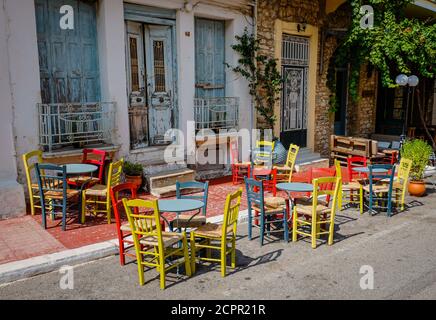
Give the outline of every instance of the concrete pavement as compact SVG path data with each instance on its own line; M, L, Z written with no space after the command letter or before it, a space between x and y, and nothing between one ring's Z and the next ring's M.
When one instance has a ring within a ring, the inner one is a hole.
M156 270L146 272L147 283L142 288L138 284L136 264L132 263L124 267L120 266L116 256L80 265L74 266L74 289L61 289L60 283L64 274L55 272L0 286L0 299L318 299L436 299L436 195L432 194L422 199L409 199L414 207L389 219L381 214L377 216L361 215L354 208L341 212L336 219L337 227L334 246L322 244L314 251L306 240L286 244L280 241L268 242L261 248L257 238L249 242L246 236L247 224L240 224L239 229L240 238L237 243L238 254L237 258L238 268L223 279L220 275L218 267L201 266L192 278L170 274L166 290L160 291ZM363 290L360 285L365 282L372 269L374 273L374 288Z

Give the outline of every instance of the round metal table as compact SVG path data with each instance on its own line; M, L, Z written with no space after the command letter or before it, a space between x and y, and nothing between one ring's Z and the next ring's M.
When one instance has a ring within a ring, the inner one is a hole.
M204 207L204 202L198 200L190 199L171 199L167 200L158 200L159 211L162 213L176 213L177 219L181 212L187 212L196 210L200 209ZM161 215L161 216L165 221L172 231L172 226L166 218ZM192 216L193 217L200 213L200 211Z
M359 167L351 169L356 172L363 173L368 173L370 172L369 167ZM373 171L371 172L376 173L387 173L388 171L388 169L379 168L375 168L371 170Z
M294 201L291 196L291 192L313 192L313 185L309 183L296 183L291 182L287 183L278 183L276 186L277 189L280 190L287 192L288 196L289 206L289 212L290 210L288 222L291 221L292 217L294 202Z
M67 175L73 175L86 174L95 172L99 168L95 165L89 164L66 164L66 169Z

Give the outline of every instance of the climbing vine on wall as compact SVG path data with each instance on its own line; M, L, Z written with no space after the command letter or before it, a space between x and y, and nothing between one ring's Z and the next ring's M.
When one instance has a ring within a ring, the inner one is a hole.
M380 72L382 85L386 87L396 87L395 78L400 72L408 75L413 74L427 78L434 78L436 74L436 21L411 19L404 16L404 8L414 0L349 0L352 10L352 23L345 39L339 46L330 62L327 79L327 83L332 93L330 100L331 111L335 111L337 107L336 91L335 68L350 64L349 92L351 97L355 102L358 98L359 77L362 64L368 64L374 67ZM364 14L361 10L362 5L371 5L374 11L374 23L372 28L362 28L361 22L365 19Z
M239 54L238 64L235 66L227 65L235 73L243 77L248 81L249 91L250 95L254 98L256 108L259 113L264 119L268 127L272 129L276 120L274 109L276 103L280 98L280 94L282 81L280 73L277 68L277 63L276 59L270 58L264 55L258 54L259 48L259 41L245 29L241 36L236 36L237 43L230 47Z

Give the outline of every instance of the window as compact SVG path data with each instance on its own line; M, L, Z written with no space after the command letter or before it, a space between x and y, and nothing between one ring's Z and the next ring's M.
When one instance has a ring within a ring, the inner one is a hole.
M153 48L155 80L155 91L158 92L164 92L166 91L165 80L165 72L164 49L164 45L163 41L153 41Z

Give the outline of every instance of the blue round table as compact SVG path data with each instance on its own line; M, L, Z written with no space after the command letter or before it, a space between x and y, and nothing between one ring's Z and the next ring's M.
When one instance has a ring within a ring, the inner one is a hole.
M356 172L363 173L368 173L370 172L369 167L359 167L351 169ZM376 173L387 173L388 171L388 169L379 168L375 168L371 170L373 171L371 172Z
M159 211L162 213L166 212L171 213L176 213L177 219L181 212L187 212L196 210L200 209L204 207L204 202L198 200L190 199L171 199L167 200L158 200ZM172 232L172 228L170 223L165 217L161 216L165 221L169 227ZM194 216L200 213L200 211L193 215Z
M98 168L96 165L88 164L66 164L66 169L67 175L75 175L91 173L99 169Z
M289 216L289 223L292 219L294 201L291 196L291 192L313 192L313 185L309 183L296 183L290 182L288 183L278 183L276 186L277 189L287 192L288 196L290 213Z

